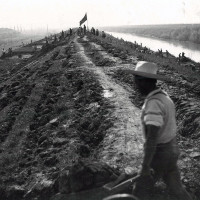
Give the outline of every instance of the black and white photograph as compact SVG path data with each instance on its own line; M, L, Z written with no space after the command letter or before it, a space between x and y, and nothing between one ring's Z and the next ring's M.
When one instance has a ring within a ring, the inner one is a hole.
M0 0L0 200L200 200L200 0Z

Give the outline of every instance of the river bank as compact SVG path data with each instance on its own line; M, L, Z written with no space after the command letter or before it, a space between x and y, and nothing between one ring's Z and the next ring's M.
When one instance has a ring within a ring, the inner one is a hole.
M186 57L188 57L193 60L197 62L200 62L200 58L199 60L200 54L200 50L199 45L191 42L187 42L170 39L162 39L154 37L128 33L124 32L125 33L119 32L107 32L110 34L114 36L115 37L121 38L127 41L134 43L134 41L137 41L140 45L142 42L143 47L145 46L156 52L158 52L158 48L160 51L162 48L163 53L166 53L167 50L168 52L176 57L179 57L179 54L183 52L184 52Z
M166 52L162 51L164 52L162 54L158 54L160 53L149 48L148 47L148 51L144 52L145 46L137 41L135 41L136 43L128 41L119 37L118 38L117 42L116 40L115 43L116 47L120 48L122 50L126 50L134 52L135 55L145 59L146 60L152 61L158 63L160 63L160 65L169 65L179 73L183 75L185 74L187 76L192 78L192 82L193 80L193 78L198 81L199 77L199 73L198 75L200 68L200 63L194 61L190 59L186 59L186 60L182 62L178 62L178 57L174 56L169 54L169 57L167 57ZM109 36L108 42L114 40L115 40L116 37L113 36L108 34ZM123 46L124 43L126 46L126 48L124 47Z

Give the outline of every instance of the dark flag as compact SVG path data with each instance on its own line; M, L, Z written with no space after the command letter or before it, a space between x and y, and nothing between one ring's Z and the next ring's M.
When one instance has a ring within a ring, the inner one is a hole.
M80 27L87 19L87 13L86 13L82 20L80 22Z

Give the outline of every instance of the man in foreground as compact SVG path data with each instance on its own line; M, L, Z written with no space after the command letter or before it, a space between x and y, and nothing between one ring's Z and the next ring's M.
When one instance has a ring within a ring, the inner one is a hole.
M176 141L176 131L175 106L168 94L156 86L157 80L165 80L165 77L158 75L157 72L158 68L156 64L143 61L139 61L136 66L135 71L131 71L135 76L135 83L138 90L141 94L146 96L144 104L142 108L142 114L141 118L143 131L145 139L144 151L144 155L140 177L137 182L133 191L134 194L142 199L148 200L146 199L149 198L154 185L159 178L163 178L164 181L167 185L171 193L173 193L178 199L185 200L190 200L192 199L182 185L180 178L180 174L178 168L177 163L179 152L178 147Z

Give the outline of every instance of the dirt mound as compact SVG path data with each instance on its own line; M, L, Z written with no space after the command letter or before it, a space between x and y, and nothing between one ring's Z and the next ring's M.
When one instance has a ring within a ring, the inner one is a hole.
M133 167L136 173L140 168L142 155L143 141L140 128L140 110L143 100L135 90L133 76L127 73L125 69L133 69L137 61L142 58L154 59L143 53L139 54L126 42L108 37L104 38L89 35L80 39L75 36L68 37L58 44L54 44L51 48L45 48L36 56L22 62L18 59L10 61L6 59L1 61L0 112L0 194L3 199L38 199L63 198L55 196L56 193L70 193L98 187L115 178L127 167ZM177 82L159 83L172 97L176 104L179 129L179 143L182 149L180 164L183 174L182 178L187 187L194 194L198 194L199 182L199 166L198 162L199 156L199 149L198 144L199 134L198 95L198 86L194 87L194 83L190 83L182 76L165 65L160 64L160 72L169 75L175 75Z

